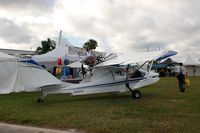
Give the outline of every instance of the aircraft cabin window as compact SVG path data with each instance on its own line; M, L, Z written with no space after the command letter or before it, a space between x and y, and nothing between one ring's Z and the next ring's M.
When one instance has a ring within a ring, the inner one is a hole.
M144 77L145 73L141 71L134 68L134 70L133 68L130 72L130 78L135 78Z

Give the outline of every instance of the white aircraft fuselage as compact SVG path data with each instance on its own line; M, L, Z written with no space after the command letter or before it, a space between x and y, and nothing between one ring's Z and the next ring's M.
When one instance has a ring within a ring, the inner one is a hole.
M139 77L129 78L127 79L125 75L117 75L114 70L110 69L106 69L98 68L96 69L95 69L92 77L89 78L91 78L90 81L85 82L85 80L84 80L79 84L66 83L62 84L62 86L56 89L54 86L46 88L45 87L42 89L43 93L47 94L64 93L68 93L74 95L82 95L98 93L108 93L106 92L112 93L125 92L129 90L126 85L128 83L133 92L136 89L140 88L144 86L147 86L156 82L159 80L159 74L151 71L149 72L142 70L141 71L143 74L143 76Z

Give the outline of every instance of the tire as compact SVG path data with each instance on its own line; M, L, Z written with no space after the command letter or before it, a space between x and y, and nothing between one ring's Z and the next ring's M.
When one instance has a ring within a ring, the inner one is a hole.
M43 99L42 98L38 98L37 101L37 103L43 103Z
M135 99L140 99L141 95L141 92L138 90L134 90L132 93L132 97Z

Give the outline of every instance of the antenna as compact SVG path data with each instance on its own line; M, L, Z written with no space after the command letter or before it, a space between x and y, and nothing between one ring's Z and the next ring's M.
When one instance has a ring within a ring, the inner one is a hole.
M60 45L62 34L62 30L60 30L59 39L58 45Z

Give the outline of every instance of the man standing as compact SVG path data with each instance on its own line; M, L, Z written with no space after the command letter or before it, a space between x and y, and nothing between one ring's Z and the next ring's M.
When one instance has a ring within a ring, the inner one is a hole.
M177 80L178 78L180 92L185 92L185 78L187 75L187 71L185 67L183 67L183 63L180 63L179 66L175 67L175 69Z

